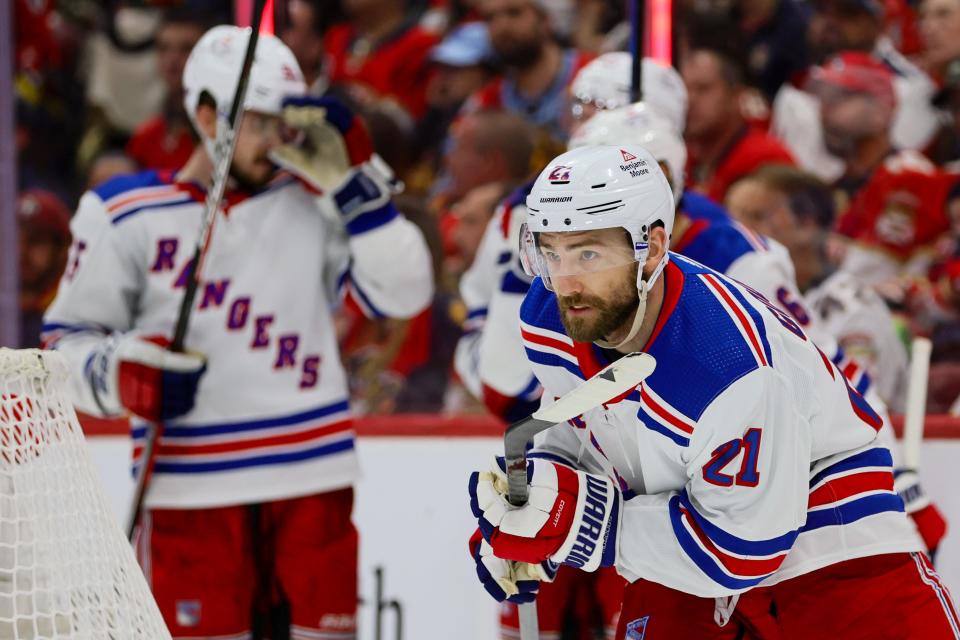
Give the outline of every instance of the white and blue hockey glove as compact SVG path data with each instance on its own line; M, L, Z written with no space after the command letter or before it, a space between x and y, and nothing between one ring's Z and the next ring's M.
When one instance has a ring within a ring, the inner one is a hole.
M529 499L523 507L515 507L507 501L507 479L501 458L491 471L471 473L469 488L472 510L479 523L479 529L497 557L534 564L546 561L568 565L588 571L615 564L622 502L621 492L608 478L584 472L544 459L528 459Z
M193 408L199 382L206 370L206 359L196 354L171 352L166 347L167 341L161 338L129 334L117 334L103 343L87 362L86 372L96 400L106 415L117 415L125 411L154 422L172 419L188 413Z
M539 590L541 582L552 582L559 566L549 561L535 565L502 559L495 556L492 548L478 529L471 538L469 544L470 552L476 563L476 569L479 580L489 594L499 602L507 601L518 604L533 602Z
M362 120L336 99L327 97L300 96L288 98L284 101L284 121L286 126L303 132L297 143L281 145L271 153L271 160L279 166L298 176L320 192L331 192L349 233L356 234L377 227L398 214L390 199L403 188L391 169L373 150L371 139Z

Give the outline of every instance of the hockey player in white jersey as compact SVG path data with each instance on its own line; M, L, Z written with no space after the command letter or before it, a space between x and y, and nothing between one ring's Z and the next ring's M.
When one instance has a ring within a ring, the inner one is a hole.
M727 194L730 210L743 224L783 242L797 266L798 280L805 306L819 324L839 345L838 354L833 359L862 394L867 390L879 396L881 403L869 398L876 409L885 405L902 414L907 384L907 351L889 309L877 292L848 273L835 270L827 258L826 246L834 223L834 206L831 190L816 177L791 167L767 167L735 184ZM893 455L897 488L931 558L946 532L946 522L941 513L925 494L915 470L904 467L892 429L886 426L882 432Z
M520 319L528 358L544 388L544 403L569 392L622 353L645 351L656 358L657 370L636 389L541 435L529 456L530 502L517 509L503 497L507 479L498 465L470 476L471 505L480 525L471 543L485 588L499 598L529 599L537 580L517 580L517 562L567 564L589 571L613 565L628 582L617 638L736 638L766 627L793 638L960 637L952 600L920 549L893 486L890 452L877 442L880 419L794 321L748 288L668 250L674 215L673 192L654 158L639 146L584 147L559 156L541 173L527 202L526 264L537 275L523 304ZM523 568L520 577L542 576L545 570Z
M163 423L136 545L139 559L174 638L355 638L357 590L357 534L350 519L358 469L345 379L331 315L340 295L347 295L372 316L410 317L422 310L433 295L429 255L419 231L392 206L390 170L372 154L363 125L339 103L305 97L306 87L293 54L277 37L261 34L252 67L227 190L203 264L197 299L185 341L186 353L172 354L157 344L171 338L210 180L212 141L228 113L250 31L223 25L206 32L192 52L184 70L185 107L203 141L179 173L148 172L116 178L84 194L72 224L74 242L68 268L45 319L45 341L71 361L77 408L102 416L133 415L134 455L139 456L148 422ZM289 125L298 125L308 143L324 142L334 156L319 157L314 146L291 146L284 134ZM343 178L326 193L324 183L337 170Z

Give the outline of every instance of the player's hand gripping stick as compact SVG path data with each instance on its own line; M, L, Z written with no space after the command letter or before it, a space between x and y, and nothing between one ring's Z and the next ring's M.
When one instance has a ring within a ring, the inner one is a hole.
M513 506L523 506L527 501L529 492L526 455L527 447L535 435L555 425L577 417L590 410L623 394L637 386L655 370L656 361L650 354L636 352L628 354L605 368L578 387L560 398L550 405L542 408L527 418L509 426L504 435L504 449L509 491L508 500ZM539 640L536 606L534 602L519 605L519 619L522 640Z

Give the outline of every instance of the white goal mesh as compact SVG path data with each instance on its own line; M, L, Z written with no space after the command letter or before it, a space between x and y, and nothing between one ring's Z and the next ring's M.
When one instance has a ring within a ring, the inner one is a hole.
M60 354L35 350L0 349L0 639L149 640L170 638L131 548L105 498L74 411L66 393L68 369Z

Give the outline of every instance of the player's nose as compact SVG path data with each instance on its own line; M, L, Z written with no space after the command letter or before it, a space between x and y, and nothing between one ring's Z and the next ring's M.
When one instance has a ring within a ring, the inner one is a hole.
M583 287L582 283L577 275L560 275L552 278L554 290L559 296L567 296L583 292Z

